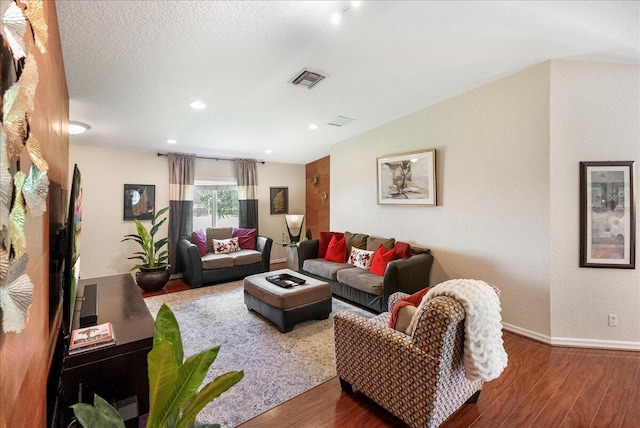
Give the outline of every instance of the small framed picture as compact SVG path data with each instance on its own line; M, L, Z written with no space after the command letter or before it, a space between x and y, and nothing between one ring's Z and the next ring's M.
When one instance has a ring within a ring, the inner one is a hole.
M288 187L270 187L270 215L284 214L288 214L289 203L288 200Z
M618 268L635 269L635 224L634 165L634 161L605 161L603 162L580 162L580 266L598 268Z
M436 149L385 156L377 158L377 172L378 204L391 205L436 206Z
M124 220L151 220L155 213L155 185L125 184L124 187Z

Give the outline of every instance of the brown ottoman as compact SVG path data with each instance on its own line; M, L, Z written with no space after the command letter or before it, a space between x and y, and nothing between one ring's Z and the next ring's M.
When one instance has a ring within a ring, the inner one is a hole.
M331 292L328 283L320 281L287 269L262 273L249 276L244 279L244 301L248 309L256 312L275 324L282 333L291 331L295 324L314 319L327 319L332 311ZM306 280L305 284L287 288L283 288L267 281L265 277L285 273Z

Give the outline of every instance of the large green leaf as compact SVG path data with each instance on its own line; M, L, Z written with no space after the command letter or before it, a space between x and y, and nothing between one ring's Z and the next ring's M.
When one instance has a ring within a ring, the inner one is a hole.
M198 414L207 404L237 383L244 377L244 371L235 371L226 373L217 377L203 388L185 407L183 411L182 416L178 423L177 428L187 428L192 424Z
M150 232L150 234L152 237L156 235L155 234L159 229L165 222L167 220L166 218L156 224L154 223Z
M158 417L162 422L170 415L177 413L183 405L194 397L197 391L208 372L209 368L217 356L220 346L205 350L195 355L189 357L179 369L177 382L171 397L166 403L161 413Z
M79 403L71 406L76 417L82 426L88 428L94 427L109 428L124 428L125 426L119 414L116 409L112 407L109 403L97 395L94 395L94 406L83 403Z
M174 391L175 385L178 378L178 364L174 356L173 349L173 344L167 340L154 338L153 348L149 353L147 358L148 362L149 392L149 400L150 406L147 426L152 427L160 427L162 419L162 410Z
M182 365L184 358L184 354L179 326L174 314L166 304L163 304L157 314L154 326L154 347L157 340L165 340L171 342L173 346L172 352L178 365Z

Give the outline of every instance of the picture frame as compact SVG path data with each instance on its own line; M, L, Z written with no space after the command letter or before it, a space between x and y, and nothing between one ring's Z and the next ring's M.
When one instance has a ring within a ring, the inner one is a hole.
M437 206L436 184L436 149L429 149L420 151L382 156L377 158L377 196L379 205L424 206Z
M155 214L155 185L131 184L124 184L124 213L123 218L125 221L130 220L151 220Z
M288 187L270 187L270 214L272 215L289 214L289 208Z
M635 213L634 174L634 161L603 161L601 162L580 162L580 267L603 268L635 269L635 238L636 232Z

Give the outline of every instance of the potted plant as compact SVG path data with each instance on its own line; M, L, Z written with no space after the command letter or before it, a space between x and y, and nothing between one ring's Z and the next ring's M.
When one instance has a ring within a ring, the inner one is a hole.
M167 218L165 217L160 220L161 216L170 209L166 207L157 212L151 220L151 228L149 231L139 220L135 219L135 223L137 234L127 234L122 241L135 241L140 245L141 251L135 252L133 256L127 259L139 259L141 263L134 265L131 270L140 269L136 274L136 281L139 287L146 291L154 291L162 289L169 280L169 266L166 262L168 258L168 253L167 248L163 249L169 242L168 236L155 241L155 236L159 229L163 225Z

